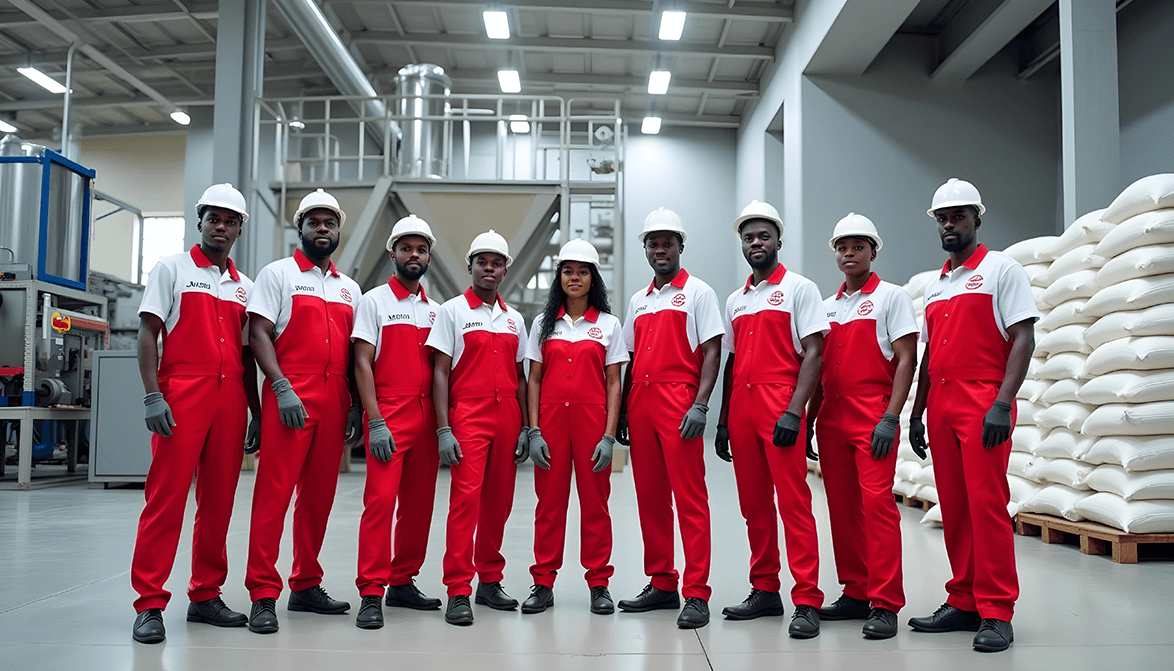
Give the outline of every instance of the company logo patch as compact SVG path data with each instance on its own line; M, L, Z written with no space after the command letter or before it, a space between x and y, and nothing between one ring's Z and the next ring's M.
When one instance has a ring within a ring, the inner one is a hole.
M603 334L602 330L598 327L591 327L588 331L588 335L592 338L597 340L602 339Z
M874 304L870 300L866 300L858 307L857 314L861 316L867 316L872 312L874 308Z
M207 290L211 290L211 284L204 282L190 281L185 288L195 288Z
M975 290L981 287L983 283L983 277L980 275L973 275L967 282L965 287L969 290Z
M517 327L513 319L509 319L511 320L507 320L507 326L510 331L516 334L518 332Z
M483 326L483 323L478 321L474 321L470 322L466 322L462 328L462 330L468 330L472 328L478 328Z
M315 292L315 287L311 286L301 285L295 285L295 291L308 292Z
M772 293L768 299L768 303L773 306L777 306L782 304L784 300L784 295L782 291L777 290Z
M235 295L238 301L245 303L247 302L247 293L243 287L238 287L236 290Z
M340 291L340 295L344 301L348 303L352 303L352 298L351 294L348 289L342 288Z
M679 307L684 305L686 301L686 296L682 293L678 293L672 298L671 302L673 306Z
M434 324L436 316L436 315L435 311L430 311L429 314L429 320L430 324Z

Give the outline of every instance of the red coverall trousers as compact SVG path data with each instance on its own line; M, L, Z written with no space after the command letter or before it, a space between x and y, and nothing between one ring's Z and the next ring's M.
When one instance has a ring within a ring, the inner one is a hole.
M871 602L872 607L898 612L904 605L900 516L892 492L899 435L894 441L894 448L884 459L878 460L871 455L872 431L886 411L891 396L883 394L824 397L816 424L820 460L827 499L838 580L848 597Z
M708 601L711 591L708 581L711 553L710 513L705 478L703 437L686 440L680 437L680 423L696 397L697 387L683 383L637 383L632 386L628 400L629 432L633 473L644 549L644 570L654 588L667 591L677 591L678 574L674 567L673 507L676 503L685 560L682 591L684 598L697 597Z
M361 596L382 595L386 587L406 584L418 574L425 558L434 501L439 462L435 415L430 397L413 396L378 400L380 412L392 434L395 450L389 462L382 462L367 452L367 469L364 493L364 507L359 528L357 586ZM395 515L394 550L392 530L393 511Z
M1014 552L1014 533L1007 509L1010 493L1006 475L1012 440L988 449L982 446L982 423L998 393L999 383L982 381L935 380L931 383L928 400L927 427L937 490L942 511L945 542L953 576L946 584L947 604L963 610L978 612L981 617L1011 621L1019 591ZM1011 422L1014 427L1016 410L1012 404Z
M350 394L345 376L340 374L318 375L288 374L287 378L308 412L304 429L292 429L281 423L276 398L269 385L264 385L262 400L261 450L258 457L252 509L248 562L245 584L253 602L263 598L277 598L282 590L282 580L276 566L285 519L295 488L297 492L293 521L293 564L288 583L291 590L300 591L322 583L323 569L318 560L334 499L342 456Z
M793 605L822 606L824 596L818 585L819 564L817 535L811 504L811 494L806 480L807 466L804 446L806 441L806 420L801 418L799 434L794 445L780 448L773 443L774 427L779 417L786 411L794 392L794 386L782 384L736 384L732 387L728 425L730 444L741 511L746 522L751 553L750 581L753 588L769 592L779 592L781 563L778 539L778 520L782 519L788 564L795 583L791 591Z
M443 579L448 596L471 595L471 579L476 575L482 583L501 582L506 561L501 552L505 525L512 509L517 469L514 456L521 425L521 411L515 396L503 396L499 400L494 397L465 399L450 404L449 415L450 423L463 455L459 464L451 467L450 499L446 533L446 550L443 561Z
M170 438L151 434L152 461L145 485L146 504L140 518L131 570L131 583L139 597L134 603L135 612L165 608L171 595L164 587L175 561L188 494L195 474L197 508L193 529L192 571L187 593L193 603L218 597L227 575L228 565L225 544L241 467L248 408L242 379L213 376L174 376L159 381L160 390L171 409L176 425Z
M535 515L534 546L535 562L530 571L535 584L552 588L563 559L572 470L581 509L580 533L581 539L580 555L588 587L606 586L615 569L609 564L612 546L612 530L608 502L610 494L610 467L600 472L593 472L594 464L591 458L603 434L606 420L606 406L600 404L588 405L553 403L540 405L539 421L542 434L550 449L550 470L535 468L535 489L538 499Z

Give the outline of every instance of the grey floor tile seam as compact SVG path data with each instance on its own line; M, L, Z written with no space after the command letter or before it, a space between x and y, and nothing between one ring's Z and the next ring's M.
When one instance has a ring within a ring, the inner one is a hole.
M94 580L60 590L54 593L43 596L9 608L4 610L0 611L0 615L4 615L34 604L53 599L71 592L105 582L111 580L126 576L130 573L129 569L120 573L98 578Z
M714 667L711 659L706 648L699 631L695 630L694 629L694 633L697 639L698 643L701 648L702 652L705 656L705 661L709 668L713 671Z

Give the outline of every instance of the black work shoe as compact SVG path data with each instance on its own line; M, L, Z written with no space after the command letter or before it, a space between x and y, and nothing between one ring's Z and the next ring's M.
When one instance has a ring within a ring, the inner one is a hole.
M595 614L609 615L614 613L614 604L608 588L604 586L591 587L591 602L590 611Z
M530 596L522 603L521 612L527 614L543 613L547 608L554 606L554 597L552 588L540 585L532 585Z
M834 621L866 619L870 616L870 601L862 600L851 597L843 593L834 603L818 610L822 620Z
M983 618L973 642L973 649L984 652L1000 652L1006 650L1014 640L1013 628L1011 622L990 618Z
M867 620L862 628L862 632L865 638L872 639L886 639L894 637L897 632L897 617L895 612L882 608L873 608L870 613Z
M401 607L419 610L439 610L443 604L440 599L426 597L416 586L413 580L407 584L387 587L385 604L390 607Z
M707 601L698 597L686 597L685 604L677 620L677 627L683 629L695 629L703 627L709 623L710 615Z
M134 625L132 634L135 641L147 644L159 643L165 640L165 629L161 609L147 609L137 615Z
M242 627L247 625L248 619L244 614L231 610L219 596L208 600L190 603L187 612L187 621L205 623L220 627Z
M764 616L782 616L785 611L779 592L768 592L756 589L752 589L748 597L739 605L724 608L722 614L729 620L749 620Z
M790 637L798 639L810 639L818 636L820 632L820 613L815 607L808 605L800 605L795 608L788 631Z
M479 583L476 594L475 603L479 605L484 605L496 610L509 611L516 609L518 606L518 601L506 594L500 582L494 582L492 583Z
M359 612L356 618L356 627L363 629L381 629L384 625L384 620L382 610L381 598L377 595L362 596Z
M628 600L620 600L618 606L621 611L630 612L644 612L662 609L678 609L680 605L678 591L666 591L658 589L649 584L635 598Z
M303 590L291 592L286 609L293 611L312 612L320 614L344 614L349 610L350 606L349 602L332 599L319 584Z
M966 611L944 604L930 616L918 618L911 618L908 622L909 626L918 631L929 633L940 633L956 631L978 631L981 619L977 612Z
M465 626L473 624L474 618L468 595L458 595L449 597L445 615L445 621L450 624L460 626Z
M255 633L264 634L276 633L279 628L278 619L276 615L276 598L262 598L253 602L248 624L249 630Z

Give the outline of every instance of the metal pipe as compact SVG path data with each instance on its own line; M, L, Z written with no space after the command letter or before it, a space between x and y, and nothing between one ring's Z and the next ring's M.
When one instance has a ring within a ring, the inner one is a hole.
M78 157L67 154L70 145L69 138L69 128L71 111L71 107L73 64L74 55L81 44L77 42L71 44L67 54L66 77L63 107L63 116L61 134L61 153L72 160Z

